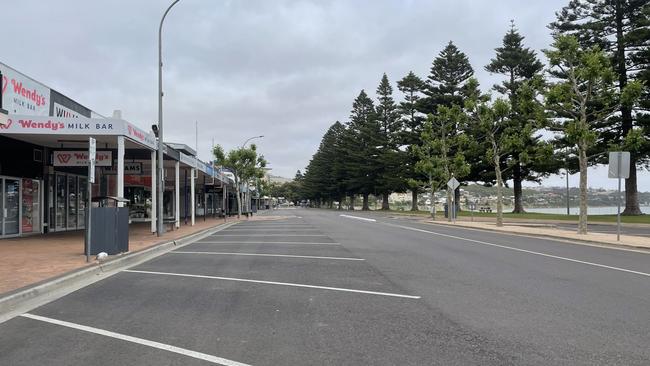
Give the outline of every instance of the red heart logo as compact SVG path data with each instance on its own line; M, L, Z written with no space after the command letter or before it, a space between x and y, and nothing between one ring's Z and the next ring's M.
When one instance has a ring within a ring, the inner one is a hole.
M71 154L59 154L58 153L57 158L61 163L65 163L64 164L69 162L71 158Z
M4 94L6 89L8 85L8 79L7 77L3 75L3 81L2 90L2 94Z

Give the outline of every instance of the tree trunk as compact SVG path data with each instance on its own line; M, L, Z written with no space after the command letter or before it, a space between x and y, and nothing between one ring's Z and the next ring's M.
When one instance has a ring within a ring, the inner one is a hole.
M363 200L362 207L362 211L369 211L369 193L363 193Z
M344 196L340 196L342 197L339 197L337 210L342 210L342 203L344 199Z
M352 211L354 210L355 196L356 195L352 194L350 196L350 204L348 210Z
M587 169L588 169L585 143L581 142L579 145L579 156L580 178L579 184L580 194L579 211L578 234L587 234L587 205L588 207L587 198Z
M494 156L495 173L497 182L497 208L496 227L503 227L503 205L502 203L503 199L503 195L502 186L503 188L502 173L500 167L500 163L498 154L495 151ZM493 145L496 146L496 144Z
M241 217L242 209L241 194L239 184L236 183L237 189L237 197L238 215L238 219L242 218Z
M513 179L514 201L514 206L513 213L525 213L523 205L523 192L522 185L521 166L518 161L513 168Z
M413 188L411 192L412 194L412 200L411 211L418 211L418 190L417 188Z
M624 32L624 24L623 5L621 1L616 1L615 6L616 36L616 70L618 77L619 91L622 91L628 84L627 76L625 47L626 43ZM622 215L642 215L638 200L636 165L636 160L633 153L630 164L630 174L629 178L625 180L625 208ZM633 122L632 111L628 106L622 105L620 109L621 113L621 139L625 139L629 131L633 129Z
M381 210L390 210L389 201L388 203L389 193L383 193L382 196L382 203Z
M638 199L637 180L636 164L635 159L631 158L630 161L630 167L629 178L625 180L625 208L622 214L625 215L642 215L643 213L640 208Z
M457 217L457 213L461 211L460 208L460 197L461 199L460 191L460 187L458 187L454 192L454 202L456 211L456 215Z

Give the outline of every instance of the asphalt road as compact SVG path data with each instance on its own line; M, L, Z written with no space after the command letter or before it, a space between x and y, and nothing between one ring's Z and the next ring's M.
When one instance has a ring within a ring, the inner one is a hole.
M0 365L208 365L556 365L649 365L650 357L650 254L427 224L353 212L300 209L283 212L297 217L278 221L245 222L82 289L0 325Z

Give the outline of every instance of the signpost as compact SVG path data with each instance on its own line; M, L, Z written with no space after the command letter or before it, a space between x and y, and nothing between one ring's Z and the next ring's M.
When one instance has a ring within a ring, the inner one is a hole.
M453 191L452 196L451 209L449 209L449 204L448 207L448 211L450 214L453 222L455 222L456 216L455 190L459 187L460 184L456 178L452 176L452 178L447 182L447 186Z
M89 162L88 177L87 194L88 198L87 207L88 211L86 215L86 261L90 263L91 233L91 223L92 201L92 184L95 183L95 173L96 151L96 139L89 137L88 162Z
M628 179L630 171L630 152L622 152L609 152L609 158L608 177L618 179L617 211L617 241L620 241L620 228L621 224L620 220L621 204L621 179Z

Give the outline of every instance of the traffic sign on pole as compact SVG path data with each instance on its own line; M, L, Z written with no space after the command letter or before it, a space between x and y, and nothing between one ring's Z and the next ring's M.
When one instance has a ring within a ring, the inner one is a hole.
M628 179L630 171L630 152L618 152L609 152L609 162L608 177L618 179L617 211L617 241L620 241L621 224L620 220L621 204L621 179Z
M460 184L458 180L454 177L453 177L447 182L447 186L451 189L454 190L459 187Z
M630 172L630 152L623 152L620 151L616 152L609 152L609 161L608 178L617 178L628 179Z
M86 261L90 263L91 239L91 223L92 201L92 184L95 183L95 173L96 151L96 139L89 137L88 162L89 160L87 191L88 200L86 206L87 211L85 217L86 221L85 223L86 233L85 241Z
M89 175L88 177L89 183L95 183L95 173L96 151L96 139L89 137L89 159L88 157L89 163Z

